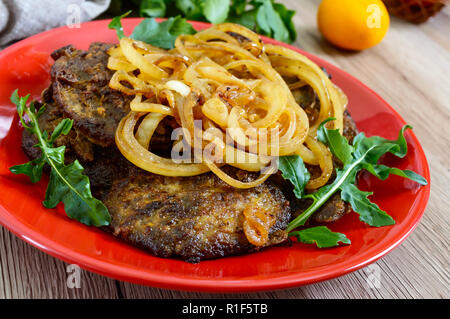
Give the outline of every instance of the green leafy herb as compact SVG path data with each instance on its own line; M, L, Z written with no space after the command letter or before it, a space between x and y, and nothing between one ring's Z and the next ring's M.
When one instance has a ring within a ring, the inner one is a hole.
M257 9L252 9L254 10L249 10L242 13L243 14L235 15L230 15L227 20L229 22L243 25L249 29L254 30L258 30L256 18L257 14Z
M10 171L15 174L24 174L30 177L30 179L34 184L41 179L44 165L49 165L51 169L50 177L43 204L46 208L54 208L62 201L66 212L69 217L77 220L87 225L102 226L110 224L111 218L107 209L102 202L92 197L90 189L90 185L88 177L82 174L83 168L77 160L65 166L64 159L65 146L53 147L53 143L59 136L68 134L72 127L73 120L67 119L63 119L56 127L49 138L47 131L42 132L39 127L38 119L44 110L44 106L36 110L33 101L27 106L28 95L24 97L19 97L17 89L11 96L11 101L16 105L20 120L23 126L27 131L36 136L38 142L36 146L40 148L41 152L41 157L27 163L11 167ZM24 119L26 114L28 120Z
M318 248L325 248L338 246L340 242L347 244L351 244L351 242L343 233L333 232L325 226L317 226L298 231L294 231L288 234L291 237L296 237L298 241L303 243L310 244L316 244Z
M193 20L201 20L203 16L203 1L201 0L176 0L175 3L174 7L179 9L184 16L188 19Z
M333 130L323 129L323 122L317 133L317 138L322 142L327 144L333 154L345 165L349 164L353 160L352 153L352 147L348 143L346 138L340 134L339 130ZM327 143L328 140L331 143Z
M135 0L126 2L119 0L111 1L110 13L117 14L118 10L125 10L129 9L136 10L140 16L149 17L172 17L181 16L190 20L207 21L213 23L231 22L241 24L257 32L284 42L291 42L295 41L297 35L293 22L293 18L295 11L287 9L283 4L277 3L273 0ZM119 31L117 20L113 25ZM123 36L123 30L118 37Z
M162 0L143 0L140 4L139 10L139 14L140 16L149 17L161 17L165 16L166 12L166 1Z
M205 16L208 21L215 24L222 23L225 21L228 16L230 5L230 1L228 0L205 0L203 12Z
M258 25L264 33L264 34L284 42L292 42L290 38L289 32L282 19L280 15L274 8L271 0L256 0L255 3L258 4L262 4L258 8L256 19Z
M273 7L274 9L280 16L289 33L289 43L294 42L297 37L297 33L293 22L293 18L296 12L293 10L289 10L282 4L277 3L273 3Z
M282 173L282 177L290 181L294 186L294 193L297 198L302 198L304 195L304 190L306 185L310 178L310 174L306 168L301 157L297 155L290 156L285 156L279 157L278 162L278 168Z
M111 22L109 23L108 28L113 29L115 29L118 37L120 39L124 37L125 37L122 24L121 21L121 19L126 17L127 16L132 12L130 11L127 12L119 16L113 18Z
M368 198L372 193L359 190L356 185L349 183L344 183L340 186L341 192L341 198L345 201L350 203L354 211L360 215L360 220L368 224L369 225L377 227L390 225L395 224L394 219L385 212L380 209L376 204L371 202Z
M169 19L160 23L156 22L156 20L152 18L143 20L134 30L130 37L136 40L138 40L166 49L173 49L176 38L181 34L194 34L195 32L194 28L183 18L177 15L177 17Z
M362 132L354 138L353 145L349 145L347 140L340 134L338 130L330 130L325 127L325 123L335 119L331 118L322 123L319 127L317 136L319 140L329 146L331 151L343 164L343 168L336 169L336 178L332 183L321 188L317 192L303 196L303 198L310 198L314 202L310 206L289 224L287 230L288 232L300 226L304 225L311 215L318 209L336 192L340 190L342 200L350 203L354 211L360 215L360 220L372 226L377 227L395 224L395 221L387 213L383 211L375 204L369 201L368 197L372 193L360 191L355 184L358 172L365 169L378 178L385 179L391 174L393 174L408 178L422 185L426 185L427 181L423 177L412 171L388 167L384 165L377 164L381 156L389 152L399 157L404 157L407 152L407 144L403 133L411 126L404 126L400 131L397 140L389 140L376 136L367 138Z
M139 25L137 25L130 36L130 38L141 41L166 49L173 49L176 38L181 34L194 34L195 32L194 28L183 18L179 16L167 19L168 20L159 23L153 18L144 19ZM109 28L117 29L117 34L120 40L124 35L120 18L121 17L117 17L109 24Z
M231 3L230 9L234 14L239 15L243 14L245 11L247 4L247 0L232 0L232 5Z

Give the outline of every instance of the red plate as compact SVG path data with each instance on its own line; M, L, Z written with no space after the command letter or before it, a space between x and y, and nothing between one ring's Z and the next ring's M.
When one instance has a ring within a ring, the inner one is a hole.
M42 205L47 179L33 186L25 176L17 176L10 173L7 167L28 161L20 147L21 132L17 125L18 119L15 113L15 108L9 101L10 94L18 87L21 95L30 93L36 98L49 83L49 71L52 61L49 55L52 51L70 43L81 49L87 49L90 43L96 41L117 42L115 32L107 28L108 21L96 21L83 24L77 29L59 28L28 38L0 52L0 222L20 238L51 255L70 263L75 263L86 269L121 280L158 287L200 291L232 292L277 289L307 284L339 276L368 265L395 248L407 237L419 222L429 198L430 186L420 187L416 183L394 176L383 182L364 174L359 185L364 189L373 191L372 200L394 217L396 225L387 227L371 228L359 221L356 213L349 214L329 227L333 230L345 233L352 241L351 245L328 249L318 249L311 245L296 244L291 247L285 246L268 248L260 252L191 264L178 260L158 258L122 242L95 228L85 226L68 218L61 207L55 210L44 209ZM394 139L405 122L386 102L356 79L332 65L299 49L289 47L304 54L326 69L333 77L333 81L343 89L349 98L349 109L360 130L369 134ZM386 163L400 168L413 170L430 180L429 169L423 150L413 132L408 130L406 134L409 150L406 158L400 159L390 156L386 158ZM127 35L139 23L140 19L126 19L123 24ZM208 24L192 23L198 29L207 28ZM281 44L271 39L263 39L267 42Z

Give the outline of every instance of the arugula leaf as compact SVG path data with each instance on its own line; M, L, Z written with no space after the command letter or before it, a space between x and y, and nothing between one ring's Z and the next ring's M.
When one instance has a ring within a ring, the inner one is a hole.
M38 141L37 147L41 148L41 157L24 164L14 166L9 169L13 174L24 174L30 177L31 181L35 183L41 179L43 170L45 164L49 165L51 169L50 177L43 205L48 208L54 208L62 201L66 212L69 217L77 220L87 225L101 226L109 225L111 218L107 209L102 202L92 197L90 189L90 183L88 177L82 174L83 168L77 160L66 166L64 163L64 158L65 146L53 147L53 143L59 136L68 134L72 127L73 121L69 119L62 120L56 127L49 138L47 132L41 132L37 118L43 113L43 107L36 112L33 102L27 107L26 103L30 95L23 97L19 97L17 89L11 96L11 101L16 105L20 120L26 130L35 135ZM27 122L24 117L25 113L29 119Z
M45 166L45 161L41 160L43 159L41 158L34 160L24 164L17 165L10 167L10 171L15 174L23 174L27 175L30 179L32 183L35 183L41 180L44 164Z
M344 234L336 232L332 232L328 227L324 226L317 226L298 231L294 231L288 234L291 237L296 237L298 241L303 243L310 244L316 244L318 248L327 248L332 247L339 246L339 242L346 244L351 244L351 242Z
M349 164L352 160L352 147L348 143L345 137L340 134L339 130L336 129L332 130L328 129L324 129L325 124L333 120L330 118L321 123L318 130L317 135L318 140L325 144L328 144L330 150L344 165ZM330 141L330 143L327 142Z
M60 121L53 131L51 136L49 140L50 145L51 144L61 135L67 135L71 129L73 124L73 120L69 119L62 119L64 120Z
M278 168L282 173L282 178L289 180L294 186L294 193L297 198L302 198L304 195L304 190L306 185L310 178L310 174L306 168L302 159L299 155L294 155L290 156L285 156L279 157L278 162Z
M348 183L346 184L344 183L341 187L341 196L342 200L350 203L354 211L360 215L360 220L372 226L384 226L396 224L395 223L394 219L385 212L380 209L376 204L371 202L368 198L368 196L373 194L370 192L365 192L358 189L356 185Z
M388 152L398 157L403 158L407 153L407 143L405 138L404 133L406 129L412 129L412 126L406 125L402 127L399 133L397 140L392 141L378 136L374 136L367 138L364 133L358 134L354 139L353 144L355 148L355 155L359 156L367 151L371 147L375 146L373 150L367 155L366 162L373 164L377 163L381 156Z
M89 181L88 177L82 174L83 168L76 159L74 162L66 166L62 166L57 169L51 169L50 178L43 204L46 208L55 208L59 202L63 202L66 212L69 217L77 220L87 225L102 226L110 224L110 216L106 208L102 202L92 197Z
M304 225L311 215L325 203L334 193L338 191L345 182L354 181L356 177L358 171L356 169L363 159L363 157L348 165L343 169L336 169L336 178L333 183L324 186L320 188L317 192L310 194L304 196L304 198L309 198L313 200L313 203L303 212L292 221L289 223L287 230L288 232L300 226Z
M174 48L174 43L179 34L193 34L196 32L192 26L183 18L178 16L177 17L169 19L160 23L156 22L155 18L148 18L143 20L134 30L130 36L130 38L148 43L164 49L170 49Z
M413 180L422 185L426 185L427 183L426 179L421 176L413 171L409 170L401 170L397 168L393 168L383 165L374 165L366 163L363 163L363 168L378 178L382 180L386 180L390 174L396 175Z
M225 21L228 16L230 5L230 0L205 0L204 5L203 13L208 21L213 23L215 24L222 23Z
M353 145L349 145L347 140L341 135L338 130L332 130L325 128L325 124L335 118L331 118L325 121L319 126L318 133L318 139L329 146L331 152L342 161L344 165L342 169L336 169L336 178L332 183L321 188L317 192L303 196L303 198L309 198L313 200L312 204L289 224L287 230L288 232L300 226L304 225L311 215L318 209L336 192L340 190L342 200L350 203L354 211L360 215L360 220L374 227L378 227L395 224L395 220L367 198L371 193L360 191L355 184L358 172L365 169L377 177L383 180L387 178L391 173L400 176L410 179L422 185L426 185L427 181L421 176L416 173L409 170L401 170L397 168L393 168L383 165L377 164L381 156L389 152L399 157L404 157L407 152L407 144L404 134L405 130L412 127L405 125L400 131L397 140L388 140L381 137L375 136L367 138L363 133L358 134L353 141Z
M121 23L121 19L124 18L129 15L132 11L131 10L119 16L113 18L111 22L108 24L108 28L111 29L115 29L119 40L124 37L125 37L122 24Z
M140 16L153 17L164 17L166 13L166 4L164 0L143 0L140 4L139 10L139 14Z

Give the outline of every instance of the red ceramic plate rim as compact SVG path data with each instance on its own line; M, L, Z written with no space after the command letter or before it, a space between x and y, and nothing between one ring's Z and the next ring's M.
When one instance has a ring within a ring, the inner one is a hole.
M197 279L176 275L145 272L134 268L120 266L81 254L54 241L20 222L8 211L0 205L0 223L20 238L35 247L47 253L68 263L75 263L86 269L115 279L162 288L196 291L221 292L237 292L273 290L299 286L317 282L337 277L359 269L377 260L397 247L415 229L423 214L427 204L430 192L430 182L422 192L419 192L415 208L415 218L410 221L408 225L399 230L395 240L378 247L376 251L370 251L359 254L358 262L353 261L341 263L339 265L331 264L325 273L306 274L302 273L290 273L258 279L233 280L225 279ZM58 32L64 33L67 27L61 27L38 34L12 45L1 52L1 55L9 53L22 45L24 41L37 41L51 33ZM343 74L350 80L355 82L375 96L406 125L402 117L386 102L377 94L353 76L338 68L333 66L337 70ZM410 131L409 136L414 141L419 154L424 177L430 181L429 167L423 150L415 134ZM332 65L324 60L302 50L268 38L262 37L264 41L279 44L295 50L325 65ZM196 29L202 29L208 27L208 23L190 21ZM105 24L105 19L83 23L86 24ZM135 20L139 18L132 18L126 20Z

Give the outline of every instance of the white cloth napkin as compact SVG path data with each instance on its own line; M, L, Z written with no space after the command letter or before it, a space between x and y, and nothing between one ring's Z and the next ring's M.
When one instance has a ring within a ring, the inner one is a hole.
M13 41L21 39L46 30L65 25L75 25L79 23L91 20L107 10L111 0L0 0L0 47Z

